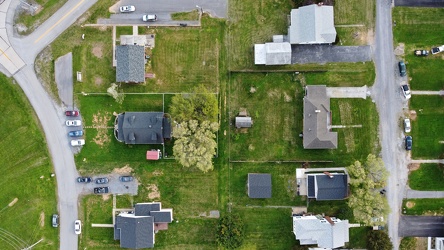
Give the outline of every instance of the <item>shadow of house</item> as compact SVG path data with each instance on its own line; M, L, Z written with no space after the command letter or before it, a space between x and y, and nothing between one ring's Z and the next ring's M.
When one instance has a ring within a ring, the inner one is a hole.
M144 46L134 45L120 45L116 47L116 59L117 63L116 70L116 82L135 83L145 83L145 50Z

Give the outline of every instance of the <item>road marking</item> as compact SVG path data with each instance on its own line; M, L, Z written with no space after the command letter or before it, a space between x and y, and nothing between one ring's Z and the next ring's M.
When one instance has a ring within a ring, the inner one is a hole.
M12 60L7 56L6 52L1 49L0 50L0 54L1 52L0 56L3 55L9 60L12 62Z
M61 18L52 26L38 38L33 42L36 43L40 40L46 35L56 26L62 21L78 7L86 0L81 0L78 4L67 13Z

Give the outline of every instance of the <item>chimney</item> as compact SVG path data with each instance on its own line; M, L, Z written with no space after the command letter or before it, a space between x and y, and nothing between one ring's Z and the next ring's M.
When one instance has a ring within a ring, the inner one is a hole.
M327 172L322 172L326 175L330 177L328 178L334 178L334 177L331 173Z
M333 222L329 216L326 216L324 217L333 227L335 223Z

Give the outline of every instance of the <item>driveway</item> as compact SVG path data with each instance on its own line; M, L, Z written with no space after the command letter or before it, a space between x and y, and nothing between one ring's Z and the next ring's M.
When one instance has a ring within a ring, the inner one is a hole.
M418 7L444 7L444 1L442 0L394 0L395 6L399 6Z
M359 98L366 99L368 94L369 96L371 92L368 92L368 89L366 85L365 86L359 87L327 87L327 96L331 98Z
M399 229L399 236L402 237L412 236L413 237L444 237L444 216L401 216L400 220Z
M73 70L72 59L72 52L60 57L55 60L55 80L57 85L58 91L59 96L64 105L70 110L74 110L73 95L73 75L72 68Z
M136 178L130 182L122 182L119 180L120 174L114 173L109 174L105 174L96 176L92 176L93 182L87 184L81 183L77 183L76 187L78 192L82 194L94 194L94 188L99 187L109 187L109 194L124 194L137 195L138 187L138 182ZM101 178L106 176L109 180L109 182L105 184L96 184L95 181L97 178Z
M364 62L372 60L371 53L372 55L371 46L341 46L329 45L321 44L323 45L316 44L318 45L292 45L292 64L318 63L339 62Z

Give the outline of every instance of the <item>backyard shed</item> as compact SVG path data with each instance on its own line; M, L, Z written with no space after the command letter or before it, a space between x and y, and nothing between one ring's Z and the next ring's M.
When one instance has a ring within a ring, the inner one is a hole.
M251 117L239 117L239 116L235 118L235 124L236 128L248 128L252 127L253 123L253 121Z
M248 196L251 198L271 198L272 193L272 189L271 174L267 174L249 173L248 176L248 184L247 182L248 190Z
M146 159L149 160L159 160L161 156L160 150L159 149L157 150L150 150L146 152Z

